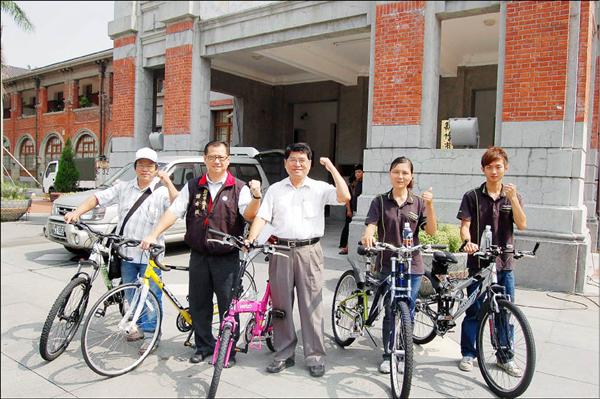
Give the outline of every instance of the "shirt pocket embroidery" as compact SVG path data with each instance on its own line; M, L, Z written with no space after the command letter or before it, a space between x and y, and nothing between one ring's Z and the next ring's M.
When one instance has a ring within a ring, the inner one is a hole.
M500 207L500 211L506 213L511 213L512 211L512 205L510 204L505 204Z
M417 222L418 219L418 215L415 213L411 211L407 213L407 217L411 223Z

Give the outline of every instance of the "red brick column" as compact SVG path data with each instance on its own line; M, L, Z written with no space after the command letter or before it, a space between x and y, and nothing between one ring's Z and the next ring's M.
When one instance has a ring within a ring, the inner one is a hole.
M192 72L192 44L184 44L179 46L167 48L165 52L164 106L163 127L164 134L175 134L190 133L190 115ZM167 35L180 32L189 31L193 32L194 22L189 20L167 24L166 31Z
M120 59L113 59L114 85L114 93L112 120L112 127L113 137L134 137L135 86L136 64L134 57L127 57ZM123 47L129 45L135 45L136 34L134 34L114 39L114 48Z
M587 80L591 71L592 59L592 34L593 26L590 26L592 21L592 16L590 13L590 4L587 0L580 3L580 23L579 40L578 61L577 84L576 107L576 121L580 122L584 121L586 102L586 90Z
M375 50L373 105L373 125L404 125L419 124L421 116L423 55L424 41L424 1L406 1L377 5L376 12Z
M41 122L41 118L44 113L48 112L47 93L47 88L42 86L43 87L40 87L37 93L37 97L39 106L38 105L37 111Z
M514 1L507 4L504 82L503 115L503 122L522 121L538 121L563 120L566 94L569 17L569 1Z

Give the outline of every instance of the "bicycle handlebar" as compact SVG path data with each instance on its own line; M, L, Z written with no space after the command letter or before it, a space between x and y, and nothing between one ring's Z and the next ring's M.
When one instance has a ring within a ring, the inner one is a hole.
M436 244L420 244L415 246L409 247L401 246L397 247L391 244L387 243L379 242L375 242L373 247L367 248L360 244L357 248L357 253L360 255L366 255L370 256L375 254L378 252L388 251L395 252L399 254L411 254L417 251L421 251L425 252L434 249L440 249L444 250L448 247L446 245Z
M278 250L282 250L284 251L289 250L289 247L280 245L270 244L256 245L258 244L252 243L246 245L243 237L236 237L219 231L209 227L208 232L223 238L221 240L213 239L207 239L207 242L214 242L219 244L232 246L240 250L248 249L251 250L255 249L265 254L272 254L277 256L290 257L287 255L276 251Z
M76 229L82 230L86 230L90 233L94 235L99 237L111 239L115 241L120 241L124 238L114 233L110 233L106 234L99 231L95 230L89 226L89 225L84 222L79 221L73 224Z
M532 251L528 251L524 250L519 251L515 250L512 245L508 245L505 247L495 245L491 245L486 251L478 251L473 253L472 255L481 258L490 258L502 255L503 254L513 254L514 259L519 259L523 257L535 257L536 252L540 246L540 242L536 242L534 247ZM458 252L462 252L468 241L464 240Z
M151 243L149 251L150 257L161 270L165 271L169 271L170 267L161 263L157 258L165 249L164 245L152 244ZM129 239L125 238L121 242L117 244L116 248L117 250L118 256L125 260L130 261L134 259L126 256L122 251L122 247L135 247L141 245L141 240Z

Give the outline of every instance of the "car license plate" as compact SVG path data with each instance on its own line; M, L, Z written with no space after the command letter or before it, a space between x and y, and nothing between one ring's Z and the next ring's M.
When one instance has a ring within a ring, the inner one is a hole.
M52 227L52 233L54 236L65 237L65 229L64 225L53 224Z

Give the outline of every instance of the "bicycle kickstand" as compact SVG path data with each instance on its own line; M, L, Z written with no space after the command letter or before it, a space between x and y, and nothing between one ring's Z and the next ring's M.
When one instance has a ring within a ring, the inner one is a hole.
M188 334L186 341L184 342L184 346L191 347L195 347L195 344L192 344L191 339L194 332L194 331L192 328Z
M378 349L378 346L370 332L368 328L366 327L364 328L368 335L372 341L376 349L377 347Z

